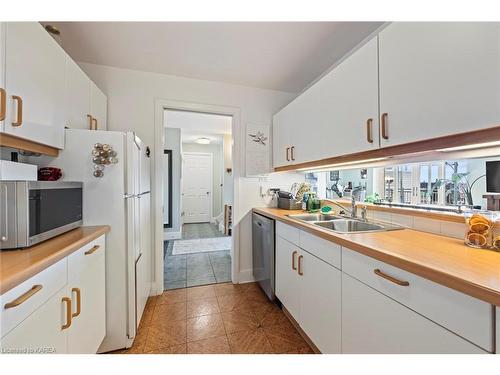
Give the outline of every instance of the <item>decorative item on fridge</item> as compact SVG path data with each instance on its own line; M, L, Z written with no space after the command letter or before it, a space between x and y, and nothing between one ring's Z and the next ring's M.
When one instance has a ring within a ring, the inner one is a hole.
M94 167L93 175L97 178L103 177L104 173L104 169L106 165L118 163L117 154L109 144L95 143L92 152Z

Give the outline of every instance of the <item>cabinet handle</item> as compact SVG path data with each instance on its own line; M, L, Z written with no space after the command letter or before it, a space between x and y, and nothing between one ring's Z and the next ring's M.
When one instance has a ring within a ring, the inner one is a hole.
M66 303L66 323L60 327L62 328L60 329L64 330L70 327L72 323L72 305L71 298L67 297L63 297L62 300L62 302Z
M77 300L76 307L76 312L74 313L72 313L72 318L75 317L79 316L81 312L81 290L78 288L72 288L72 293L76 293Z
M387 140L389 137L388 133L387 124L388 113L383 113L381 117L381 128L382 138Z
M89 250L84 253L84 255L90 255L92 254L100 248L100 246L98 245L93 246L90 250Z
M13 100L17 101L17 120L16 122L12 122L12 126L17 127L22 125L23 121L23 101L21 97L16 95L13 95L12 98Z
M372 130L373 119L371 118L370 117L367 121L366 126L367 135L367 139L368 143L373 143L373 139Z
M295 161L294 152L295 146L292 146L291 149L291 160L294 161Z
M391 276L386 274L379 269L375 269L374 272L377 276L379 276L396 284L400 286L408 286L410 285L408 281L402 281Z
M93 130L97 130L98 128L98 120L96 118L92 118L92 120L94 127L93 125Z
M297 268L295 264L295 256L298 252L297 251L293 251L292 254L292 270L297 270Z
M301 261L303 257L303 255L300 255L298 258L298 274L302 276L303 276L302 268L301 265L302 267L302 263Z
M290 161L289 150L290 152L290 147L287 147L286 150L286 160L289 161Z
M93 130L93 117L89 114L87 114L87 117L89 121L89 129L92 130Z
M10 302L5 304L4 307L6 309L12 308L20 305L31 297L42 289L42 285L34 285L32 288L14 300Z
M6 115L6 93L5 89L1 88L0 89L0 121L2 121L5 119Z

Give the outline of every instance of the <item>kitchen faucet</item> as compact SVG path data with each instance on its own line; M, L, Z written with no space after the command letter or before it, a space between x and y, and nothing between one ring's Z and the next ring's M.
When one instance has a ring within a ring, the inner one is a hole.
M351 210L350 215L351 213L351 218L357 218L356 201L356 193L357 193L363 190L363 187L359 186L354 188L351 190Z

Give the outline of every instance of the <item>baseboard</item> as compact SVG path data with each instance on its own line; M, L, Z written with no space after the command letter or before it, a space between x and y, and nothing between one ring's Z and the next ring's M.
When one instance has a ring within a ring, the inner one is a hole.
M179 232L164 232L163 237L164 240L167 240L180 239L182 238L182 234L181 231L177 231Z
M254 276L253 275L253 270L251 269L247 269L249 270L240 270L239 275L239 283L245 283L254 282L255 280Z

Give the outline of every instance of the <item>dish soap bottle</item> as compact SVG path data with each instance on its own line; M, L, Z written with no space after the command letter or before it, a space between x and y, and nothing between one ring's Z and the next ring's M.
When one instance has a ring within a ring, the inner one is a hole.
M308 207L307 206L309 197L309 193L305 193L303 194L302 203L302 210L305 211L306 211Z

